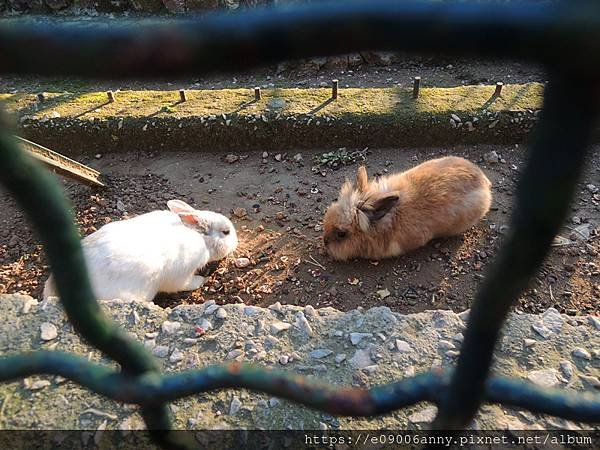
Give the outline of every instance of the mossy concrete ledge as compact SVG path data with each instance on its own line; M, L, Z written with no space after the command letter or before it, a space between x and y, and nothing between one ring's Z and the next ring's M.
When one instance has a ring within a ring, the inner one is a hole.
M412 98L412 89L394 88L340 88L338 98L332 101L330 88L300 89L263 89L260 101L255 99L253 89L186 90L187 101L182 102L178 91L115 91L115 101L110 103L106 92L46 92L41 102L35 93L0 94L0 102L16 114L22 136L67 154L145 150L164 151L256 150L275 146L280 150L293 149L341 147L370 147L451 145L465 143L516 143L524 141L536 122L543 95L543 85L539 83L503 86L501 96L494 96L495 86L473 86L449 88L422 88L417 99Z
M407 315L392 312L386 307L343 312L330 308L319 309L276 304L266 309L242 304L216 305L212 302L163 309L151 303L114 301L101 303L106 312L158 357L165 371L177 371L237 360L279 368L338 385L371 387L438 367L449 367L455 364L465 326L466 314L439 310ZM567 317L551 309L540 315L510 315L495 357L494 372L562 389L594 392L600 375L600 320L596 317ZM262 429L275 430L298 429L316 430L337 429L387 430L422 429L433 417L437 408L425 402L390 414L369 418L334 417L259 393L242 390L225 389L192 396L173 402L170 407L176 429ZM113 402L57 376L33 376L26 379L0 385L0 429L92 429L89 438L93 440L97 429L136 429L143 426L135 406ZM59 303L53 300L43 303L22 295L2 295L0 299L1 308L0 347L3 355L37 349L57 349L86 356L92 361L116 366L80 340L67 320ZM480 429L599 429L598 424L594 427L496 405L484 405L471 426ZM198 326L207 331L198 335Z

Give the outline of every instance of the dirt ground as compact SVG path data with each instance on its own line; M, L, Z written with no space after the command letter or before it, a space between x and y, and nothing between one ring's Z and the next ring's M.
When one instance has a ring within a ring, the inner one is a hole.
M106 223L157 209L165 209L167 199L181 198L200 208L219 211L231 217L238 231L240 244L234 255L213 268L209 280L201 290L175 295L161 295L154 301L163 307L212 299L220 303L240 302L265 306L276 302L347 309L383 305L404 313L442 308L461 311L469 307L479 284L503 237L511 210L515 185L526 151L521 147L473 146L444 149L373 149L366 152L366 163L371 175L404 170L428 159L450 154L463 156L481 165L495 187L492 209L486 218L463 236L436 240L419 250L400 257L381 261L334 262L324 254L321 239L321 221L325 208L335 197L344 178L354 176L358 163L336 168L314 169L314 158L322 159L323 151L281 154L271 151L229 155L213 153L117 154L83 157L79 159L105 174L108 186L104 191L65 181L65 189L74 205L81 233L85 236ZM572 207L572 214L550 256L528 291L521 297L518 308L527 312L541 312L551 306L571 315L600 313L600 270L598 266L600 210L600 155L596 149ZM48 271L41 247L7 193L0 190L0 293L27 293L39 298ZM493 150L499 155L500 162L488 163L482 158ZM236 268L235 260L246 256L251 262L247 268Z

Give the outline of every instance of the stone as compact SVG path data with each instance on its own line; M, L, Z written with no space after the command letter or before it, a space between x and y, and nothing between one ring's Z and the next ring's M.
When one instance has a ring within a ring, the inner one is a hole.
M483 158L486 163L493 164L497 164L500 160L500 158L496 151L491 151L484 154Z
M272 323L270 326L270 332L272 335L276 335L290 328L291 328L291 324L284 322L279 321Z
M413 352L413 349L406 341L402 340L396 339L395 343L396 349L400 352L404 353Z
M434 419L437 413L437 407L433 406L430 406L412 414L408 418L409 422L416 424L422 424L431 423Z
M30 378L25 378L23 382L26 389L34 391L35 390L40 390L46 387L51 385L51 382L47 380L39 380L33 381L32 382Z
M555 386L559 384L558 373L557 369L542 369L540 370L535 370L528 373L527 379L532 382L543 387L551 387Z
M228 360L235 359L239 357L243 354L243 351L240 349L233 349L226 355L225 359Z
M451 342L447 340L440 340L438 347L441 350L452 350L456 348L456 346Z
M307 305L304 309L305 318L306 317L314 318L318 316L318 314L314 307L311 305Z
M544 338L548 338L553 334L551 330L544 325L543 323L539 322L532 325L532 329L542 337Z
M570 362L565 360L565 361L560 362L560 369L562 373L564 378L568 381L572 378L574 373L573 366Z
M51 323L47 322L45 322L41 324L40 329L41 333L40 335L42 340L45 341L49 341L55 339L58 335L58 331L55 325Z
M335 356L335 362L339 364L340 363L347 359L347 355L345 354L339 354Z
M225 309L223 308L219 308L216 312L215 317L222 320L226 319L228 315Z
M370 357L370 353L368 350L364 350L358 349L355 353L353 357L349 361L351 366L356 369L361 369L368 366L373 365L373 362Z
M309 354L310 357L316 359L321 359L326 357L332 354L333 352L332 350L326 349L318 349L311 351Z
M589 352L586 350L580 347L578 347L572 351L572 356L578 358L580 358L586 360L591 360L591 356Z
M203 315L210 315L220 308L221 307L217 304L213 304L209 305L204 308Z
M374 335L371 333L352 332L354 333L350 333L350 340L353 345L358 345L363 339L368 337L372 337Z
M176 333L181 327L181 323L180 322L172 321L174 322L168 321L164 321L161 326L162 331L166 333L167 334L172 335Z
M306 318L302 312L298 312L296 315L296 320L294 324L294 326L300 330L306 335L311 337L314 336L314 332L311 327Z
M237 396L234 396L231 402L229 411L229 415L236 415L239 411L242 405L241 401L240 400Z
M174 350L169 358L169 361L172 363L176 363L183 360L184 358L184 354L178 349L174 349Z
M280 404L280 400L274 397L273 397L269 399L269 405L271 408L276 406Z
M370 365L363 368L362 370L369 375L373 375L377 370L379 366L376 364L372 365Z
M556 333L560 332L564 323L564 320L560 313L554 308L548 308L542 315L542 321L545 327L547 327L551 332Z
M600 318L595 316L591 316L588 318L588 322L597 330L600 330Z
M387 289L381 289L383 290L378 290L377 293L378 295L382 300L390 296L391 294L389 290Z
M232 154L227 154L225 158L225 162L232 164L238 161L239 160L239 156Z
M289 361L289 357L286 355L281 355L279 359L279 363L282 365L287 365Z
M164 358L168 355L169 351L169 346L160 345L155 347L154 347L152 351L153 355L159 358Z
M587 384L593 388L596 389L600 389L600 381L597 377L586 375L580 374L579 377L582 381L583 383Z
M526 348L530 348L534 346L537 341L533 339L526 339L528 338L524 339L524 347Z
M249 266L250 264L250 259L245 257L239 257L241 258L237 258L234 263L237 268L245 268Z

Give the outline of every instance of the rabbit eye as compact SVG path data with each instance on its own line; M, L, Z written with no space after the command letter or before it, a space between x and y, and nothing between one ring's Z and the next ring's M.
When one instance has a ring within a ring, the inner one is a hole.
M230 234L230 230L228 228L227 230L223 230L222 232L224 235L228 235Z
M337 237L338 239L342 239L346 237L347 236L347 232L342 230L338 230L337 233Z

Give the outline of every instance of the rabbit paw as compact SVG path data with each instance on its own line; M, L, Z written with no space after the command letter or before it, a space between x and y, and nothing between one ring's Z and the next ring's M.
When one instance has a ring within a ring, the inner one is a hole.
M206 279L205 277L197 275L195 275L189 280L183 288L182 290L187 291L191 291L195 290L199 288L205 283Z

